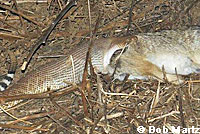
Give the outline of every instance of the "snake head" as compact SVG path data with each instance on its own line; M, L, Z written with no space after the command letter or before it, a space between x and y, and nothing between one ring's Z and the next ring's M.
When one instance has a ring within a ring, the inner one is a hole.
M116 37L110 38L110 44L108 45L107 46L104 52L103 63L104 70L102 71L105 73L112 73L114 72L114 68L112 68L108 65L110 65L112 56L116 53L114 52L120 51L120 54L117 56L119 57L124 51L126 47L128 47L129 44L134 41L137 41L137 37L135 36L128 36L124 37ZM117 59L118 59L118 58L114 58Z

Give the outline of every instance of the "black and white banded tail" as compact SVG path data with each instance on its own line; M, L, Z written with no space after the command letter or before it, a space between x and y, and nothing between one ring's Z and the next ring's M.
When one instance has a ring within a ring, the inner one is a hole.
M10 66L7 74L3 76L2 77L0 81L0 91L2 91L6 90L8 86L12 83L15 73L17 66L17 62L16 58L13 53L14 52L8 51L9 56L11 61L11 65Z
M8 74L4 76L4 77L0 82L0 91L3 91L7 89L7 88L11 83L14 77L14 74L16 73L12 72L8 72Z

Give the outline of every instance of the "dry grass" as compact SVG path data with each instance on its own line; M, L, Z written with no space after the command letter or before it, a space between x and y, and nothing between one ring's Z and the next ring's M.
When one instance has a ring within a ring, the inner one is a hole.
M80 91L73 91L69 93L42 99L36 99L28 100L14 109L0 114L0 133L65 133L94 133L98 134L107 133L114 134L133 133L137 133L136 129L138 126L162 128L164 126L170 130L172 126L191 127L200 127L199 123L200 119L199 109L200 91L200 79L198 75L190 75L186 79L191 80L182 85L174 85L167 83L160 83L154 80L144 81L126 81L122 82L116 81L112 82L104 78L90 79L87 82L87 91L85 94L87 103L88 117L85 116ZM127 27L130 27L129 34L141 32L150 32L159 31L163 29L175 29L187 26L200 24L200 7L200 2L192 0L183 0L169 1L159 0L155 1L151 0L141 0L133 5L131 23L129 20L129 13L132 1L130 0L98 0L90 1L90 12L88 12L88 5L87 1L79 0L78 5L69 12L69 17L62 20L50 36L48 40L48 44L40 49L34 57L31 63L30 70L50 60L37 59L38 55L44 56L67 54L71 47L79 42L82 38L89 37L90 32L89 27L93 30L100 12L101 16L102 14L97 33L98 37L122 36L127 34ZM42 33L65 5L65 0L16 0L17 6L14 2L10 3L6 0L2 0L0 6L1 7L0 14L0 52L1 56L0 61L0 73L5 74L8 68L9 60L7 52L8 49L14 52L18 60L18 68L20 67L32 46ZM16 80L23 76L18 70ZM4 5L8 9L1 9Z

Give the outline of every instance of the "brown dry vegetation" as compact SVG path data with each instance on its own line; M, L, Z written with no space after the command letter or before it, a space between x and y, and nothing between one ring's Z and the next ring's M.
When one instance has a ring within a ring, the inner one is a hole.
M4 113L0 113L0 133L57 133L61 134L68 133L92 133L96 134L107 133L114 134L137 133L136 129L138 126L162 128L164 126L170 130L170 126L193 127L199 127L200 117L199 107L200 93L200 83L192 81L184 84L176 86L168 83L160 83L154 80L146 81L124 81L124 82L104 80L103 85L104 92L101 97L102 101L100 102L97 87L97 82L89 79L91 91L85 93L87 100L88 118L84 113L82 100L80 92L74 91L68 94L49 99L38 99L28 100L16 108L8 111L11 115ZM101 17L100 22L96 37L101 37L122 36L127 34L127 28L130 27L129 34L141 32L152 32L159 31L163 29L175 29L200 24L200 2L196 0L142 0L134 1L134 5L132 11L131 21L129 24L129 12L132 4L132 0L90 0L91 28L93 30L100 13ZM41 34L51 23L63 8L68 0L14 0L10 2L7 0L1 0L0 5L0 74L6 74L10 61L7 53L9 49L17 56L18 65L18 69L15 82L22 76L19 69L30 50ZM72 8L68 14L61 20L50 36L46 45L41 47L34 56L27 72L46 62L53 59L42 59L37 56L64 55L75 45L84 38L89 37L89 20L88 1L84 0L79 0L76 7ZM196 80L200 79L198 75L191 75L186 78L190 80ZM74 120L70 119L72 115Z

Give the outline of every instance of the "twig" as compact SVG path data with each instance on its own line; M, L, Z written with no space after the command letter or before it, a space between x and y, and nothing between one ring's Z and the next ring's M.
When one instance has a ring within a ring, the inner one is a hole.
M100 121L102 119L103 115L102 115L97 118L99 119L95 119L97 120L93 123L93 125L90 130L90 133L88 134L93 134L93 132Z
M6 124L0 124L0 127L3 128L11 128L15 129L28 130L33 130L42 131L46 131L46 132L50 130L48 129L39 128L33 127L29 127L16 125Z
M0 105L0 109L5 113L14 119L15 119L28 124L33 124L31 122L25 121L22 119L20 119L16 117L7 111L1 106Z
M101 16L100 14L96 22L95 28L93 32L93 34L91 31L90 38L90 42L88 50L86 56L86 60L84 70L82 82L82 91L81 93L83 102L84 112L86 116L88 116L88 112L86 104L86 98L84 94L84 92L86 88L86 79L88 72L88 63L91 63L90 52L93 45L94 39L94 38L96 35L96 34L99 24ZM93 68L92 64L90 64L90 67ZM90 12L90 9L89 10Z
M59 105L53 100L50 101L54 104L54 105L60 109L72 120L78 125L82 128L83 128L83 124L80 122L69 113L66 109L67 108L62 107Z
M0 33L0 38L3 39L11 41L16 40L24 39L24 37L10 34L5 33L1 32Z
M17 3L16 0L13 0L15 8L16 8L16 11L18 11ZM22 16L19 16L22 27L23 27L23 21Z
M32 58L32 57L40 47L41 45L45 45L47 40L47 39L55 27L58 23L69 10L74 6L75 6L75 0L74 0L70 2L59 14L56 18L51 24L49 27L41 36L31 50L31 51L28 56L27 60L25 60L22 66L21 70L24 71L25 71Z
M170 113L164 114L159 116L152 119L149 119L148 122L150 123L151 122L155 122L153 121L158 120L166 117L173 116L175 114L180 114L180 112L178 111L171 111Z
M76 87L72 87L70 88L69 88L65 90L59 91L60 92L48 91L43 93L35 94L28 94L18 95L12 96L8 96L4 95L6 96L1 96L0 99L0 103L4 103L16 100L29 99L39 99L50 98L49 93L50 95L50 92L52 97L61 96L67 94L68 94L77 90L79 89ZM7 89L6 91L8 91Z
M31 22L34 24L35 24L41 27L45 27L43 24L39 23L36 21L25 15L19 11L14 10L10 8L9 7L4 5L0 2L0 8L7 10L22 17Z
M131 6L129 12L129 21L128 22L127 33L125 34L129 35L129 30L131 26L132 19L133 13L132 14L133 9L137 2L138 1L132 0Z
M36 119L39 118L51 115L51 114L55 114L57 112L53 111L49 111L51 112L45 112L31 115L23 117L13 121L8 122L7 124L15 124L19 122L21 122L21 120L25 121L26 120Z
M184 120L183 107L183 102L182 97L183 97L181 88L178 88L178 96L179 104L179 108L181 120L182 127L185 128L187 127ZM175 67L175 72L179 83L180 83L178 77L177 70Z
M49 114L48 117L58 124L60 127L64 129L69 133L69 128L70 130L69 126L67 129L66 127L62 125L63 124L59 122L61 121L59 121Z

